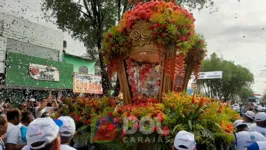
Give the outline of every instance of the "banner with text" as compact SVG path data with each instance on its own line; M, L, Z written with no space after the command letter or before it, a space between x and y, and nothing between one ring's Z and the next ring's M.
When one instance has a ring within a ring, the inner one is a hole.
M49 66L42 65L36 64L29 64L29 74L33 79L37 80L54 81L59 81L59 72L57 68Z
M198 80L203 79L221 79L223 75L223 72L221 71L215 71L213 72L200 72L199 75ZM195 76L193 75L191 75L191 79L195 79Z
M74 74L73 85L73 92L76 93L80 93L97 94L103 94L103 91L101 81L101 76L92 75L86 74L82 74L76 73Z

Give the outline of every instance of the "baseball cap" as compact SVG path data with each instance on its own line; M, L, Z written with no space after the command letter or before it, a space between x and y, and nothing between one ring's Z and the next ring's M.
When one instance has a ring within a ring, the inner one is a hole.
M57 119L63 122L63 124L60 128L59 131L61 136L63 136L70 137L74 135L75 133L76 128L74 120L70 117L68 116L62 116Z
M175 137L174 142L174 147L179 150L194 150L196 146L196 141L195 143L194 135L192 133L185 131L179 131ZM182 148L182 146L186 147L186 149L184 148Z
M264 112L260 112L256 114L255 119L256 122L265 121L266 121L266 113Z
M266 142L264 141L259 141L255 143L254 143L247 148L247 150L266 150Z
M27 134L26 132L26 137L28 146L32 149L39 149L43 148L48 144L55 140L57 138L59 131L60 124L62 126L63 122L59 120L55 120L55 121L48 117L45 118L38 118L33 121L29 124ZM35 142L44 142L42 145L35 147L32 146L33 143L37 143Z
M30 102L34 102L37 101L33 98L30 98L29 100Z
M254 120L255 116L255 113L252 111L247 111L244 115L248 117L249 118Z
M241 125L247 125L242 121L244 120L236 120L233 124L235 128Z

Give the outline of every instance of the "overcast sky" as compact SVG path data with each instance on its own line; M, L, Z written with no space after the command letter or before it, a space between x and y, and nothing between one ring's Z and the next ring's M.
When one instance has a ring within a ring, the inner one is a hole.
M208 55L214 52L221 56L225 59L234 61L237 64L247 67L255 76L255 83L252 87L255 93L262 94L266 87L266 72L260 70L266 70L266 16L265 18L266 10L266 0L253 0L252 2L247 0L241 0L241 3L236 0L214 0L215 5L219 7L218 12L210 14L210 9L206 8L200 11L193 11L194 16L196 19L196 30L204 36L207 41L208 47ZM55 25L44 20L42 12L40 9L40 0L0 0L0 12L4 12L10 14L18 16L54 29L57 29ZM64 33L64 37L68 42L68 47L67 52L77 55L82 55L86 51L83 45L77 41L73 40L67 33Z

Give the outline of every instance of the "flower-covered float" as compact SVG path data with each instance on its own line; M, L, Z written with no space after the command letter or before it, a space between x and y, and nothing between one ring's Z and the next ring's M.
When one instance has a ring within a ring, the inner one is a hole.
M227 104L203 96L189 95L184 92L187 86L192 71L197 78L199 71L200 65L206 53L205 49L206 45L202 37L195 33L194 22L193 16L185 9L171 2L159 1L151 1L149 2L136 4L134 8L126 12L123 17L118 26L111 28L110 31L104 34L103 53L110 77L115 73L118 75L121 88L122 97L113 97L93 98L79 97L75 99L64 98L65 106L58 112L55 117L62 115L69 115L74 118L79 128L74 142L85 145L92 143L97 144L97 149L143 149L147 150L154 149L170 149L173 143L174 137L179 130L186 130L195 134L199 150L212 150L219 149L225 145L231 145L234 141L232 122L239 117Z

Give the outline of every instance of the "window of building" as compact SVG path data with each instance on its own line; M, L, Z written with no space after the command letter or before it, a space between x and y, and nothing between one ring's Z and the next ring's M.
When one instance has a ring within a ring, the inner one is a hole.
M85 66L81 66L79 69L79 73L88 74L88 68Z

